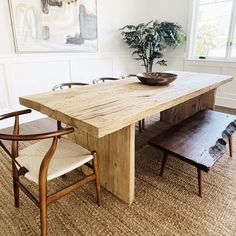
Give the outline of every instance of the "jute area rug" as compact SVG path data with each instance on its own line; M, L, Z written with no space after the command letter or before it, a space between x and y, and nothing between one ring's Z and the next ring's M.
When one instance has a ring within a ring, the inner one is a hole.
M209 235L213 236L236 235L236 152L233 159L226 155L219 160L209 173L204 175L204 197L200 198L197 194L197 172L195 168L174 158L170 157L167 163L165 174L162 178L158 176L160 169L162 153L149 146L146 141L157 133L158 125L155 119L148 119L145 133L137 133L136 138L136 190L134 203L130 206L125 204L103 189L103 206L97 207L95 200L95 189L92 183L70 194L58 201L49 205L48 212L48 235L164 235ZM0 157L0 236L15 235L40 235L39 210L23 193L20 194L21 204L19 209L15 209L13 203L13 195L11 179L11 164L9 158L1 152ZM81 174L81 170L76 170L67 176L66 181L60 178L49 183L49 189L53 191L71 182ZM38 187L27 183L36 195ZM162 129L167 128L162 125ZM236 142L234 144L236 150Z

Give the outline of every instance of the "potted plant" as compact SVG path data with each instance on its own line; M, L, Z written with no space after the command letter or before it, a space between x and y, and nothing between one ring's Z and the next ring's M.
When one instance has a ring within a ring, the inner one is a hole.
M132 54L136 60L142 60L145 68L146 72L152 72L153 64L156 63L162 66L166 65L167 61L162 59L161 61L160 58L162 58L165 51L167 47L175 48L185 41L185 35L183 31L181 26L175 23L169 22L164 22L152 21L145 24L143 23L136 26L134 25L127 25L122 28L121 33L125 42L130 48L134 50Z

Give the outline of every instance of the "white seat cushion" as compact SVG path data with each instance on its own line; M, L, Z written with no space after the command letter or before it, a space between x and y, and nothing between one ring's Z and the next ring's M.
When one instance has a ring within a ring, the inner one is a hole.
M81 166L87 162L93 159L93 157L89 151L67 139L62 138L58 141L58 145L49 165L48 172L47 181L51 180L69 172ZM30 171L25 174L25 177L34 182L38 184L39 175L39 171L41 163L45 155L49 149L52 143L52 139L47 139L38 142L26 148L19 152L19 156L17 160L20 164L20 165L25 167Z

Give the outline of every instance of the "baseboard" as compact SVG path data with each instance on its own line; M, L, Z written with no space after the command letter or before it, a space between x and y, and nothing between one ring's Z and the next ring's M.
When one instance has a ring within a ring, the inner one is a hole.
M217 96L216 99L216 105L219 106L225 107L229 108L236 109L236 100L234 99L222 97Z

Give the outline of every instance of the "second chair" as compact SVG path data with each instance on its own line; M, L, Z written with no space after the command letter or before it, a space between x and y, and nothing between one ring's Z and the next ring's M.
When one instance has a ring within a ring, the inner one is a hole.
M78 86L83 86L88 85L90 84L79 82L67 82L69 83L64 83L55 85L52 89L52 91L64 90L62 89L66 88L70 88ZM61 121L57 121L57 129L60 130L62 128Z

